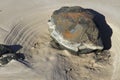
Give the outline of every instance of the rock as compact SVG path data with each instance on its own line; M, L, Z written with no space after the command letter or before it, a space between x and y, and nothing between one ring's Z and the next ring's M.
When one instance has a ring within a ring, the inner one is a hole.
M3 55L0 57L0 65L4 65L8 63L13 59L16 59L16 55L12 53L8 53Z
M103 45L101 40L99 36L99 32L96 25L94 21L93 22L94 15L91 13L86 9L82 8L78 6L73 6L75 7L63 7L58 10L54 11L52 15L50 20L48 22L50 34L53 39L55 42L56 44L56 42L61 46L69 50L76 52L82 53L86 53L90 52L94 50L101 50L103 49Z

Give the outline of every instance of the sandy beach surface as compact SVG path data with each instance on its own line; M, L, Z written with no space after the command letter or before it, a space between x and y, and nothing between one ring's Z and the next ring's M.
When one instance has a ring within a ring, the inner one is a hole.
M120 80L120 57L119 59L120 54L119 50L120 46L119 44L120 40L120 31L119 33L120 27L119 29L120 23L119 19L120 17L119 13L120 11L120 1L118 0L99 0L101 1L95 0L0 0L0 43L2 44L15 45L21 45L23 48L19 51L16 53L21 53L25 54L26 58L26 61L29 61L28 66L17 61L13 60L9 63L8 64L1 67L0 68L0 80ZM112 28L113 33L111 38L111 42L112 46L110 50L111 52L112 58L111 56L112 62L109 64L96 64L93 58L93 54L82 55L81 57L75 56L69 53L68 51L64 50L58 50L51 48L49 44L50 40L51 40L49 35L47 22L50 18L54 10L58 9L63 6L81 6L84 8L89 8L94 10L104 15L108 25Z

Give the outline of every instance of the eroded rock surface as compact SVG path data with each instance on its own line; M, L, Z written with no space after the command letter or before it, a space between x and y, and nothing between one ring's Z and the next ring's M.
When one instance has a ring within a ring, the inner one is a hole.
M91 13L86 9L82 8L78 6L73 6L75 7L63 7L58 10L54 11L51 17L51 21L50 19L48 23L49 25L49 29L51 37L53 38L55 42L59 44L61 46L70 50L81 53L85 53L90 52L94 50L102 50L103 48L102 42L99 35L99 32L96 25L93 20L94 16L92 13Z

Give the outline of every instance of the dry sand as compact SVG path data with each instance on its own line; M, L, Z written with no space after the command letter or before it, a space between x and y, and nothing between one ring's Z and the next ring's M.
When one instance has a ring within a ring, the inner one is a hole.
M18 52L23 53L27 56L26 60L30 62L30 67L28 67L21 63L13 60L8 64L2 67L0 67L0 80L120 80L120 75L119 77L120 69L120 57L119 59L120 54L119 50L120 46L119 44L120 38L119 39L120 34L119 32L120 20L119 22L120 14L119 16L120 8L120 1L118 0L100 0L102 1L94 0L0 0L0 43L10 44L11 45L18 44L23 46L23 48ZM80 57L72 55L68 52L64 50L65 51L56 50L50 47L49 43L50 39L49 35L47 22L50 17L50 16L54 10L58 9L63 6L81 6L85 8L91 8L103 14L106 18L107 23L109 24L113 31L112 40L112 47L110 50L112 54L113 63L112 67L112 62L108 64L108 63L103 65L96 63L95 62L93 58L94 54L83 55Z

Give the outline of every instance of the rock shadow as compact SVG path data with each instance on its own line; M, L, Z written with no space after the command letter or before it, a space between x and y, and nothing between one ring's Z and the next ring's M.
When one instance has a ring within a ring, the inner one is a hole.
M21 49L23 47L20 45L10 45L0 44L0 56L4 55L5 54L11 53L15 53Z
M16 60L28 67L31 68L31 64L27 61L25 59L25 55L22 53L18 53L14 54L16 55Z
M11 52L14 53L15 53L21 49L22 49L22 46L20 45L4 45L5 47L13 51Z
M102 14L94 10L90 9L85 9L90 12L94 15L93 21L95 22L95 23L99 31L99 38L100 36L103 43L103 47L104 46L103 50L109 50L111 47L112 46L111 41L111 37L113 32L109 25L107 23L105 19L105 16Z

